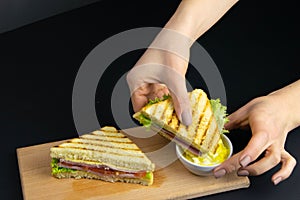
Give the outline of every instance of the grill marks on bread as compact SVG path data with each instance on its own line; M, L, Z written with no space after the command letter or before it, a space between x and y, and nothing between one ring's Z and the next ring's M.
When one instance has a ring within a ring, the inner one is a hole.
M174 133L178 137L188 142L198 149L204 152L213 151L217 148L217 144L220 138L220 135L218 127L212 111L210 103L206 94L202 89L196 89L189 93L189 97L192 110L192 124L188 127L180 123L176 115L175 110L173 104L170 99L147 106L142 109L141 113L150 118L155 123L163 127L167 130Z
M143 154L139 148L128 138L124 135L120 133L116 132L95 131L90 134L86 134L79 137L81 138L75 138L65 143L58 145L58 148L62 148L82 150L82 151L87 150L94 151L94 152L118 155L122 156L143 157L144 157Z
M57 146L52 147L50 150L50 156L53 158L62 159L73 162L80 163L90 164L100 166L104 165L110 168L118 170L127 172L146 171L154 171L155 165L149 159L139 148L139 147L123 134L117 130L113 127L104 127L100 129L102 130L95 131L91 133L83 135L77 138L72 139Z
M86 162L89 163L93 162L96 165L105 165L111 168L116 169L123 171L153 171L155 167L153 163L147 157L139 148L136 144L135 144L128 138L113 127L104 127L99 131L95 131L89 134L82 135L78 138L75 138L68 141L57 146L52 147L50 151L50 156L53 158L62 159L75 162L84 163Z

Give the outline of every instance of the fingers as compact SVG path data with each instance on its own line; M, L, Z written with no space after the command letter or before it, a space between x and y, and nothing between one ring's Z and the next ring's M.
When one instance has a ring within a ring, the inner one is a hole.
M156 98L161 98L165 95L168 95L169 93L169 92L166 86L162 84L144 84L144 85L135 90L132 94L131 99L134 111L137 112L149 102L149 99L153 100Z
M253 135L247 146L246 146L244 150L235 155L220 165L216 170L220 170L221 168L225 169L227 173L234 171L239 169L239 175L244 175L242 176L249 175L250 173L246 167L252 162L256 160L267 147L269 141L268 138L267 134L264 132L257 132L257 133ZM248 168L250 169L254 169L250 172L254 173L253 171L256 169L255 166L252 168Z
M186 86L185 77L185 76L172 69L168 68L165 68L166 76L163 77L163 82L168 86L172 99L174 106L175 111L179 119L183 124L189 126L192 122L192 113L188 94Z
M187 91L186 92L182 92L180 95L178 92L176 93L171 92L171 94L174 106L175 111L179 119L183 124L188 126L189 125L192 123L192 113L191 111L189 99Z
M240 158L243 152L244 151L241 151L233 156L229 159L222 163L221 165L214 169L214 173L217 178L221 175L217 172L223 169L226 173L230 173L236 171L237 171L238 175L243 176L253 175L254 176L259 175L267 171L277 165L280 161L280 152L279 154L273 153L267 154L265 157L251 165L243 167L240 163Z
M127 81L131 92L133 107L135 111L139 110L147 103L147 99L145 97L152 99L156 97L163 96L163 93L168 90L166 89L159 91L157 90L156 86L163 84L168 87L173 100L175 110L178 117L181 122L186 125L190 125L192 121L192 117L188 95L186 87L184 72L180 72L170 67L164 65L158 64L146 64L134 68L128 73L127 77ZM146 84L146 87L141 87Z
M276 185L290 176L296 164L296 160L289 153L284 150L284 145L286 137L286 133L281 129L280 124L274 123L274 119L277 119L265 111L268 110L266 106L271 104L264 104L264 100L266 99L258 98L253 100L229 116L229 121L225 126L226 129L240 128L248 125L251 127L252 137L245 149L223 163L213 171L216 178L236 170L238 175L243 176L253 175L254 176L260 175L275 167L281 162L281 169L272 176L272 182ZM264 157L259 160L257 158L265 151Z
M147 84L143 83L142 85L131 87L132 93L131 97L133 105L133 108L135 112L139 111L148 101L148 99L154 99L157 97L161 98L164 94L168 94L170 92L173 102L174 106L177 116L181 122L185 125L190 125L192 122L192 115L188 93L186 87L185 81L185 77L174 70L168 67L160 66L161 76L161 80L162 84L155 82L155 78L148 78ZM129 83L132 79L132 75L128 77ZM140 70L139 73L136 73L136 69L135 73L140 75ZM153 75L157 72L152 72ZM149 77L155 77L154 75ZM166 84L168 87L167 89Z
M230 158L222 163L222 164L215 168L213 172L215 177L218 178L222 177L223 176L227 173L230 173L238 170L240 167L239 159L241 152L238 153L234 155Z
M244 173L245 171L250 175L255 176L260 175L271 169L277 165L281 162L282 163L281 168L281 169L272 176L272 182L276 185L280 182L286 179L290 176L293 171L294 167L296 166L296 162L295 158L290 155L289 153L284 150L281 152L276 151L268 152L266 153L265 157L251 165L248 166L244 168L241 168L238 172L239 175L244 175L239 173L241 172Z
M148 86L144 85L146 86L143 86L134 91L131 95L131 99L132 105L134 112L137 112L143 108L148 102L148 96L147 98L148 91L146 90L150 90L148 88Z
M242 152L240 159L240 165L243 167L245 167L250 163L254 161L262 154L265 149L267 149L269 140L268 133L264 132L257 132L254 134L253 135L248 144Z
M281 162L281 169L272 176L272 182L276 185L282 181L288 178L292 173L296 165L296 159L287 152L288 151L282 150L281 152L274 147L271 152L268 150L263 158L256 162L250 165L242 168L239 162L242 152L237 153L229 159L224 162L219 166L214 169L214 175L217 179L223 176L227 173L230 173L236 171L239 176L255 176L263 174L277 165Z
M281 154L281 160L282 164L281 169L272 176L272 182L276 185L280 182L288 178L291 174L293 170L296 165L296 159L292 156L286 151L284 150Z
M155 100L153 99L159 98L161 99L164 95L168 95L169 93L169 92L166 86L162 84L150 84L149 88L150 86L149 92L147 96L148 99Z
M175 87L171 87L173 92L169 92L168 88L165 85L161 84L145 84L145 85L135 90L132 94L131 99L133 106L134 111L136 112L138 111L144 106L148 103L149 99L161 98L165 95L166 95L170 94L172 97L174 108L179 119L182 123L186 125L190 125L192 122L192 115L190 107L190 103L187 91L185 86L185 84L183 90L181 85L176 86L181 88L179 89L174 89Z
M249 175L257 176L262 174L276 166L276 165L280 163L281 159L281 155L280 151L281 150L276 147L271 147L271 148L267 150L265 155L263 158L248 166L243 168L242 170L247 171ZM238 173L239 175L239 172Z
M152 91L147 94L138 93L140 92L135 93L136 89L138 91L142 84L155 85L164 84L169 90L173 100L174 106L177 116L182 123L189 126L192 122L192 117L188 95L186 87L185 76L186 71L188 64L187 60L175 54L164 51L158 50L160 51L146 51L152 55L157 55L153 58L158 58L157 62L148 60L148 56L143 57L143 61L137 63L137 66L131 69L127 76L127 82L131 93L134 110L137 111L141 109L146 103L145 99L142 95L146 96L150 99L154 99L157 97L163 96L163 90L158 92L152 87ZM185 49L189 52L189 48ZM151 91L151 89L147 90Z

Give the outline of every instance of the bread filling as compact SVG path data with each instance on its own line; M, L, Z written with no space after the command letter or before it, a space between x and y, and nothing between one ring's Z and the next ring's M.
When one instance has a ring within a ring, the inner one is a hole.
M113 177L128 178L150 178L149 176L151 175L150 172L144 171L131 172L116 170L104 165L91 165L83 163L79 163L65 160L63 159L59 159L59 162L56 164L60 167L76 170L79 170L89 172L95 174L99 176Z
M184 140L178 137L173 133L163 128L159 128L155 125L152 125L152 128L155 130L157 130L164 134L165 134L176 143L190 151L192 153L196 155L201 155L202 153L202 152L195 148L190 144Z

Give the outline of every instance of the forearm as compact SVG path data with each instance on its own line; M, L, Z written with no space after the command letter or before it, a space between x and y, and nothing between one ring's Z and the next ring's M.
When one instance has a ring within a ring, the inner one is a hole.
M160 61L159 63L172 67L181 74L185 74L187 69L187 62L189 59L189 50L194 41L199 37L218 21L238 0L182 0L176 11L167 23L162 31L158 35L149 47L149 48L136 65L153 62ZM169 53L175 54L179 56L178 58ZM159 50L165 50L164 54Z
M194 41L198 38L210 28L230 9L238 0L183 0L179 6L174 14L165 26L165 28L174 30L179 32L185 35Z
M299 126L300 126L300 105L299 101L300 97L300 78L299 80L283 88L273 92L270 95L277 97L282 101L282 105L286 106L286 109L288 113L289 118L288 119L290 123L289 128L291 130Z

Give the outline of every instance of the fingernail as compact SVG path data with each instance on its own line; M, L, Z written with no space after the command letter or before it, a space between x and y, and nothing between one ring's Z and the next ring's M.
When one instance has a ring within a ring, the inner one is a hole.
M246 170L239 170L238 173L239 176L248 176L249 174L250 173Z
M214 176L217 178L219 178L225 175L226 174L226 170L225 169L221 169L219 170L215 172L214 171Z
M182 114L181 115L181 119L183 124L187 126L191 124L192 122L192 116L190 111L188 110L184 110Z
M240 165L243 167L246 167L251 161L251 160L250 156L246 156L240 161Z
M273 182L275 186L276 185L282 181L282 177L280 177L276 178Z

